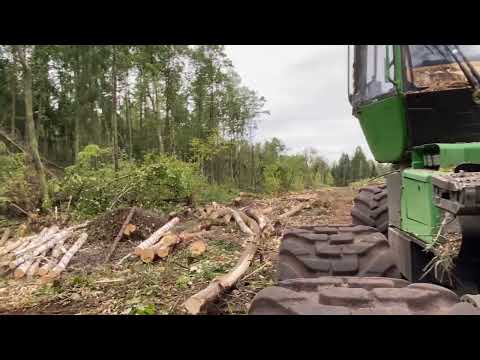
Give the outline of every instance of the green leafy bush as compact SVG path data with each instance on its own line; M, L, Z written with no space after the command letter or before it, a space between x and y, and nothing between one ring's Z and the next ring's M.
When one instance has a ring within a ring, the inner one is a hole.
M133 163L121 158L119 165L119 171L115 172L112 163L109 149L102 149L95 145L89 145L80 153L78 162L66 169L64 178L51 186L55 189L57 201L65 203L70 196L72 197L72 206L80 217L86 217L95 215L108 209L124 206L134 205L152 209L167 210L173 204L180 202L189 202L196 191L204 182L198 171L196 166L164 155L146 154L142 163Z
M39 199L39 194L35 187L36 183L34 175L34 170L29 168L27 160L23 153L7 155L9 154L0 155L0 213L4 213L6 211L8 203L12 202L28 211L33 211Z

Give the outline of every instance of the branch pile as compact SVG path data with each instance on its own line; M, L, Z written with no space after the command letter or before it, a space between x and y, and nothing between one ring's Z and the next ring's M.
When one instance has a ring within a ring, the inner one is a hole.
M12 240L7 243L8 233L0 249L0 267L7 268L6 272L13 271L14 279L19 279L26 276L30 278L37 275L42 277L43 280L50 280L56 278L64 271L75 254L86 241L88 236L85 232L80 233L80 230L85 228L88 223L81 224L62 229L55 225L47 228L43 228L39 234ZM65 242L74 238L79 238L67 251L64 246Z

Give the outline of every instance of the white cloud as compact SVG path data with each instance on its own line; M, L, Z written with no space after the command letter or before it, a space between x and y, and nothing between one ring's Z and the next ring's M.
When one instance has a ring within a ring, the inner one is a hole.
M227 52L244 84L256 90L267 99L266 108L271 111L271 116L259 123L256 140L261 141L275 136L281 139L291 151L301 151L307 147L314 147L325 157L331 161L337 159L343 151L352 152L357 145L361 145L371 158L371 155L358 122L351 114L351 108L347 98L347 55L346 46L314 45L227 45Z

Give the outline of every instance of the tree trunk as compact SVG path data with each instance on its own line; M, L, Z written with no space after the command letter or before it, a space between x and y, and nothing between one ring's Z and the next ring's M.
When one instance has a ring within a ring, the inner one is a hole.
M116 57L116 47L117 46L113 45L113 51L112 74L113 89L112 100L112 112L111 116L112 120L113 142L113 153L114 169L116 173L119 169L118 160L118 126L116 114L117 110L117 80Z
M15 136L16 114L16 86L15 69L16 69L15 65L15 61L14 61L11 68L11 114L10 133L13 138Z
M129 161L132 162L133 160L133 136L132 121L130 117L129 98L129 92L127 89L126 99L125 97L126 115L126 120L128 128L129 148ZM128 80L128 73L127 75L127 82Z
M42 206L44 209L50 207L50 200L45 172L43 164L41 160L38 148L38 141L34 124L33 113L32 79L32 75L30 65L27 60L24 46L15 46L16 51L21 62L23 73L24 92L26 116L26 125L28 141L28 145L31 151L34 164L40 184L42 196Z

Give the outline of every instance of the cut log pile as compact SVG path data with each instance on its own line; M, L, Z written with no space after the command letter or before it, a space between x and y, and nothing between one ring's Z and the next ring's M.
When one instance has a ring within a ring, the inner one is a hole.
M85 232L80 231L86 227L88 223L77 225L62 229L55 225L41 230L39 234L12 240L8 242L9 232L6 232L2 237L2 245L0 248L0 267L6 268L6 272L13 271L14 279L19 279L26 276L30 278L38 275L44 280L50 280L59 276L61 272L65 270L69 262L75 254L85 242L88 236ZM63 247L66 241L76 238L79 239L67 250Z

